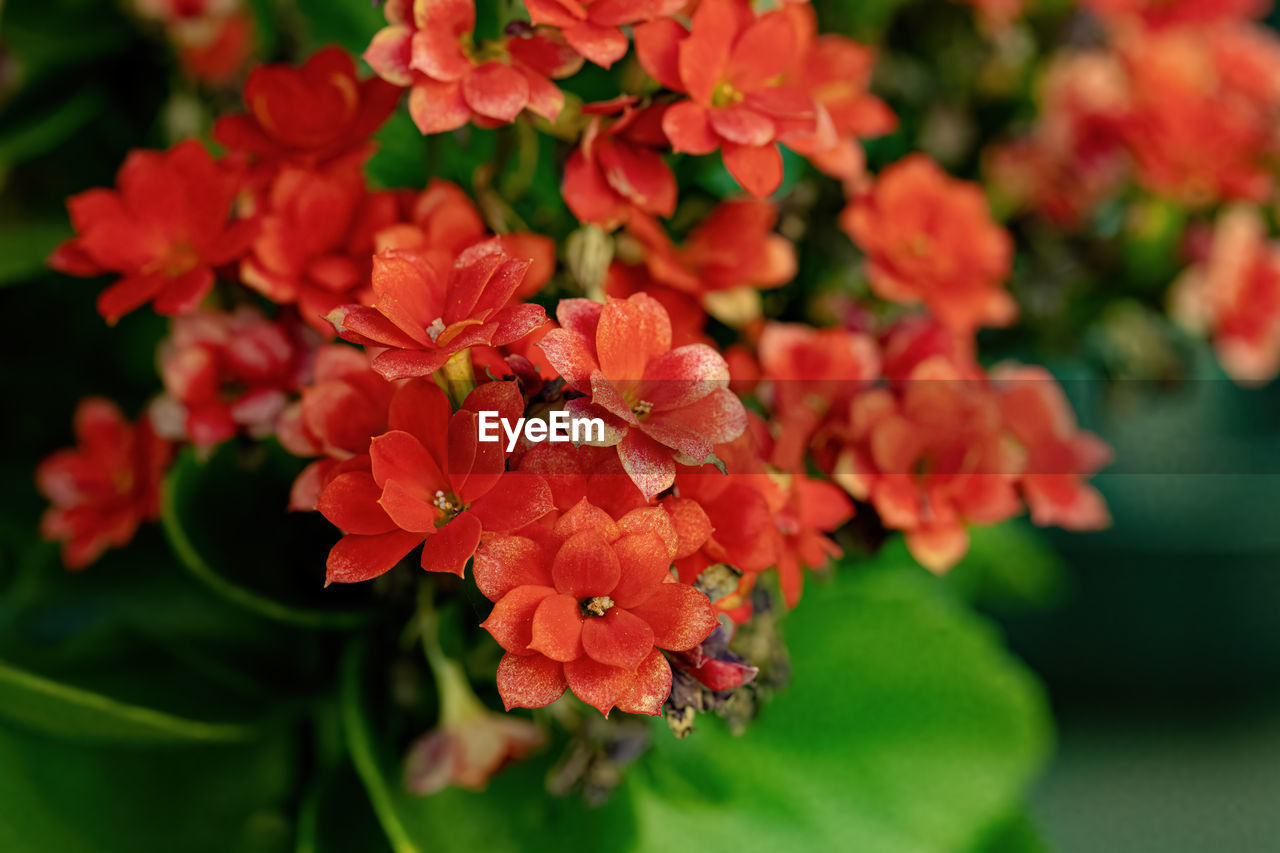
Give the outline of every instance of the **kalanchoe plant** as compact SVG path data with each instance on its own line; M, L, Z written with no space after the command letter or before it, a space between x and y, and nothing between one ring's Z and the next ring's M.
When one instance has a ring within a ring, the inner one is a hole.
M483 789L492 775L570 732L575 739L552 787L596 789L647 741L619 727L599 736L600 715L664 715L677 735L690 735L697 712L720 713L742 728L786 681L777 611L804 610L811 581L847 552L851 563L895 536L922 567L944 574L969 551L972 530L1027 513L1035 525L1092 530L1110 522L1105 500L1088 482L1111 458L1105 443L1081 427L1048 370L1009 362L988 369L978 331L1018 323L1014 234L999 220L1002 209L1075 227L1129 184L1177 199L1205 218L1173 297L1176 316L1207 331L1233 377L1265 382L1280 368L1280 251L1266 233L1280 105L1280 46L1236 11L1209 15L1205 3L1091 2L1111 39L1081 55L1055 58L1036 124L982 155L999 204L919 151L869 172L861 140L893 132L898 119L870 86L871 47L821 30L808 2L535 0L503 4L498 28L468 0L388 0L364 54L371 76L340 46L251 70L243 83L244 109L212 124L220 154L195 139L128 155L112 188L87 190L67 200L74 233L48 261L64 274L109 277L96 306L108 324L147 306L168 319L154 401L134 425L107 401L87 399L75 414L77 447L48 457L35 476L50 505L41 533L62 543L66 567L80 570L158 515L173 444L195 447L185 466L231 446L247 471L278 443L294 463L289 501L323 557L307 567L307 582L335 596L361 586L374 604L368 621L341 622L354 648L423 646L403 678L371 654L354 680L392 697L381 720L399 735L407 790ZM429 181L392 187L377 138L404 129ZM1013 25L1019 3L977 2L989 33ZM556 441L555 426L564 415L601 425L583 441ZM463 176L449 158L491 142L493 155ZM1183 59L1215 70L1212 80L1183 78ZM829 254L840 269L819 283L813 269ZM1183 18L1212 27L1206 39L1189 37ZM496 441L482 427L488 414L505 424ZM532 185L552 190L534 203L518 197Z

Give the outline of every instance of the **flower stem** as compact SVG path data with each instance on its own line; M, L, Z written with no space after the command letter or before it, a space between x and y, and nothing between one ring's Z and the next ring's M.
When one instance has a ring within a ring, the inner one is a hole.
M448 395L455 408L461 408L466 398L475 387L474 370L469 347L453 354L442 368L434 374L435 381Z

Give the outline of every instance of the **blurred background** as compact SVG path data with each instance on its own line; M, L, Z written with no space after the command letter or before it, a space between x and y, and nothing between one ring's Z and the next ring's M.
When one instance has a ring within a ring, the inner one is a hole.
M1276 616L1280 590L1280 394L1273 388L1246 390L1226 379L1207 344L1176 328L1165 316L1162 291L1180 270L1184 221L1149 223L1165 209L1149 198L1128 196L1085 226L1083 238L1010 213L1020 252L1015 291L1025 302L1046 286L1070 287L1077 296L1069 313L1051 301L1015 330L983 338L983 360L1012 355L1046 364L1062 379L1083 423L1115 446L1117 464L1097 479L1115 519L1110 531L1085 534L1039 533L1022 524L975 539L974 552L941 586L991 616L1048 690L1058 729L1056 749L1032 796L1029 815L1048 847L1069 851L1264 851L1280 844L1280 633ZM212 115L235 108L241 63L200 83L174 59L174 34L123 4L88 0L5 0L0 7L0 318L0 394L6 402L1 446L0 617L17 607L22 563L51 557L32 543L42 503L30 479L37 459L70 442L70 414L80 396L97 393L137 412L156 388L154 353L166 324L147 310L133 313L109 329L93 309L94 284L45 271L43 258L69 232L63 200L88 187L107 185L130 148L159 147L206 128ZM995 36L977 23L973 9L955 2L817 2L824 26L879 46L874 88L902 119L898 132L867 145L872 169L919 148L961 177L981 179L984 145L1016 134L1034 122L1040 64L1060 45L1093 32L1071 3L1045 0L1011 31ZM264 59L286 58L336 41L359 53L382 16L367 0L251 0L243 48ZM164 552L160 532L149 528L127 557L93 569L96 577ZM385 169L420 154L401 122L384 134ZM191 60L217 69L217 55Z

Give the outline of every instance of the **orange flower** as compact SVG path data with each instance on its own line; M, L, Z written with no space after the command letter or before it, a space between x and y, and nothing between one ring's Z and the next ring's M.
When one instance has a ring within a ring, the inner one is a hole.
M1016 316L1017 306L1001 285L1010 272L1013 248L1009 234L991 219L983 193L978 186L951 178L924 155L911 155L884 170L869 194L854 199L842 216L842 226L868 255L868 279L878 295L891 301L905 303L923 302L940 322L957 331L971 332L978 326L1006 326Z

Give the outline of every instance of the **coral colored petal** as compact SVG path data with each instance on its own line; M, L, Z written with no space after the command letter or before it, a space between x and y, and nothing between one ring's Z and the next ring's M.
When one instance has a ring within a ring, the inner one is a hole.
M646 365L642 397L653 405L653 411L662 411L693 404L719 388L727 388L730 375L728 365L722 356L709 346L702 344L691 344L674 349L657 357Z
M345 532L366 535L386 533L396 529L397 525L379 505L381 490L367 472L350 472L337 477L327 484L319 496L317 508L325 518Z
M163 289L167 280L157 275L125 277L109 286L98 295L96 306L98 311L108 323L114 324L124 315L143 305L153 298Z
M570 690L580 699L598 710L607 717L619 698L628 690L634 680L634 673L624 668L601 664L586 655L564 664L564 674Z
M646 498L651 498L674 484L676 469L672 451L653 440L639 430L631 429L618 445L619 457L629 477Z
M344 537L330 551L326 566L326 583L348 583L366 581L383 574L392 568L423 540L421 534L402 531L394 531L371 536L350 534Z
M627 713L643 714L653 716L659 715L663 704L669 696L672 688L672 672L665 656L655 648L638 666L631 684L626 689L616 700L617 709Z
M774 140L776 132L775 124L771 119L745 105L711 109L708 114L710 124L716 133L726 141L748 146L761 146Z
M481 538L482 528L480 520L471 512L464 512L426 538L423 549L421 565L423 569L433 572L445 572L463 576L467 562L475 552Z
M690 498L672 497L662 501L663 508L671 515L677 535L677 549L672 559L683 559L698 551L710 537L713 531L712 523L700 503Z
M403 431L416 438L433 460L444 460L447 453L447 425L452 411L450 402L442 389L432 380L424 378L410 380L397 389L390 402L387 421L389 429Z
M547 323L546 311L542 306L531 303L522 303L499 310L493 317L491 323L492 330L489 343L494 346L506 346L521 340Z
M443 82L460 81L473 67L463 51L458 37L447 30L433 27L416 31L412 36L410 65L412 69L418 71L435 80Z
M411 85L413 80L410 64L412 53L412 30L405 26L398 25L385 27L376 33L362 56L378 76L390 83L404 87Z
M574 660L583 654L582 635L584 618L577 599L568 595L558 594L547 598L540 602L533 617L530 649L562 662Z
M770 195L780 186L783 176L783 161L777 145L772 143L755 147L726 142L723 147L722 155L726 168L746 191L758 198L764 198Z
M472 503L471 511L483 524L485 530L501 532L517 530L540 518L554 508L551 490L545 479L537 475L514 471L505 473L493 488Z
M395 479L388 479L384 485L378 503L384 513L400 529L417 532L426 535L436 532L436 523L442 516L437 507Z
M562 540L567 540L580 533L591 532L599 535L605 542L612 543L621 535L617 524L608 513L583 498L574 506L557 520L553 528L553 535Z
M676 182L673 173L659 154L655 151L601 138L595 147L597 160L609 185L620 195L642 210L653 215L669 216L674 212L677 196Z
M524 75L509 66L496 62L488 62L472 71L462 82L462 92L466 102L475 113L504 123L513 121L529 102L529 84Z
M594 342L600 316L603 309L603 304L590 299L572 298L560 300L556 310L556 318L562 329L581 335Z
M544 548L534 539L523 536L500 535L486 538L477 549L473 566L473 576L480 591L492 601L498 600L515 587L527 585L551 586L552 582L547 566L549 558Z
M906 543L911 554L922 566L936 574L943 574L952 567L967 553L969 545L969 534L963 526L957 524L909 531L905 535Z
M596 334L596 348L601 370L614 383L641 379L649 362L668 351L671 345L671 326L667 313L657 301L642 292L624 300L611 300L602 310Z
M633 670L644 660L653 649L654 633L648 623L619 606L614 606L607 611L603 617L587 617L581 626L581 648L592 658L598 662Z
M590 374L599 369L592 344L583 335L563 329L556 329L547 333L537 345L541 349L551 364L571 387L583 389L589 387Z
M425 135L450 131L462 127L471 119L472 111L463 95L462 84L458 82L440 82L424 77L420 77L413 83L408 100L409 113L420 132Z
M618 607L629 608L648 599L661 584L670 579L671 558L665 543L655 533L643 533L624 536L613 545L619 560L621 571L620 580L610 595Z
M670 18L662 18L634 27L633 33L638 61L646 72L665 88L680 92L686 92L680 73L679 58L679 46L688 37L688 33L682 25Z
M596 164L589 160L580 148L574 151L566 165L562 187L562 193L566 203L575 216L584 223L592 223L611 230L626 220L630 210L628 202L615 191Z
M737 33L737 22L733 5L738 0L703 0L693 15L690 36L679 45L679 60L680 76L692 98L703 104L710 104L716 86L724 77L732 43Z
M593 530L585 530L574 535L564 542L553 559L552 574L557 591L579 600L592 597L607 595L616 587L620 577L619 561L612 548L599 533Z
M601 26L588 22L583 22L561 30L565 40L586 59L604 68L609 68L626 54L628 46L628 39L617 27Z
M357 305L347 305L336 308L326 316L340 337L353 343L369 346L386 346L402 348L417 348L422 342L408 335L376 309Z
M373 367L383 378L392 381L424 377L440 369L448 360L452 353L447 351L388 350L380 353L374 360Z
M482 625L505 650L521 655L531 654L528 648L532 635L534 614L541 602L556 594L553 588L529 585L513 588L496 603L488 618Z
M407 432L393 430L373 439L370 446L370 455L373 479L384 488L389 480L396 480L412 493L429 501L438 492L449 489L448 483L436 460L432 457L418 440Z
M668 108L663 115L662 128L675 152L699 155L711 153L720 147L721 139L711 126L709 112L706 108L692 101L680 101Z
M737 395L727 388L718 388L703 398L681 408L655 413L644 428L657 438L663 438L659 430L686 430L694 433L713 445L728 443L739 437L745 431L747 424L746 410Z
M786 72L793 61L795 50L796 31L790 15L780 10L759 17L743 32L734 45L726 73L728 81L738 91L752 91L763 87L771 80Z
M562 664L542 655L521 656L508 652L502 659L498 667L496 677L497 686L505 707L509 711L514 707L535 708L546 706L562 696L567 687Z
M648 623L654 630L654 645L672 651L685 651L698 645L716 628L718 623L713 606L707 596L687 584L667 583L660 586L645 602L631 608L631 612Z
M529 94L527 108L535 114L549 121L555 121L564 106L565 98L564 93L547 76L527 68L517 68L525 76Z

